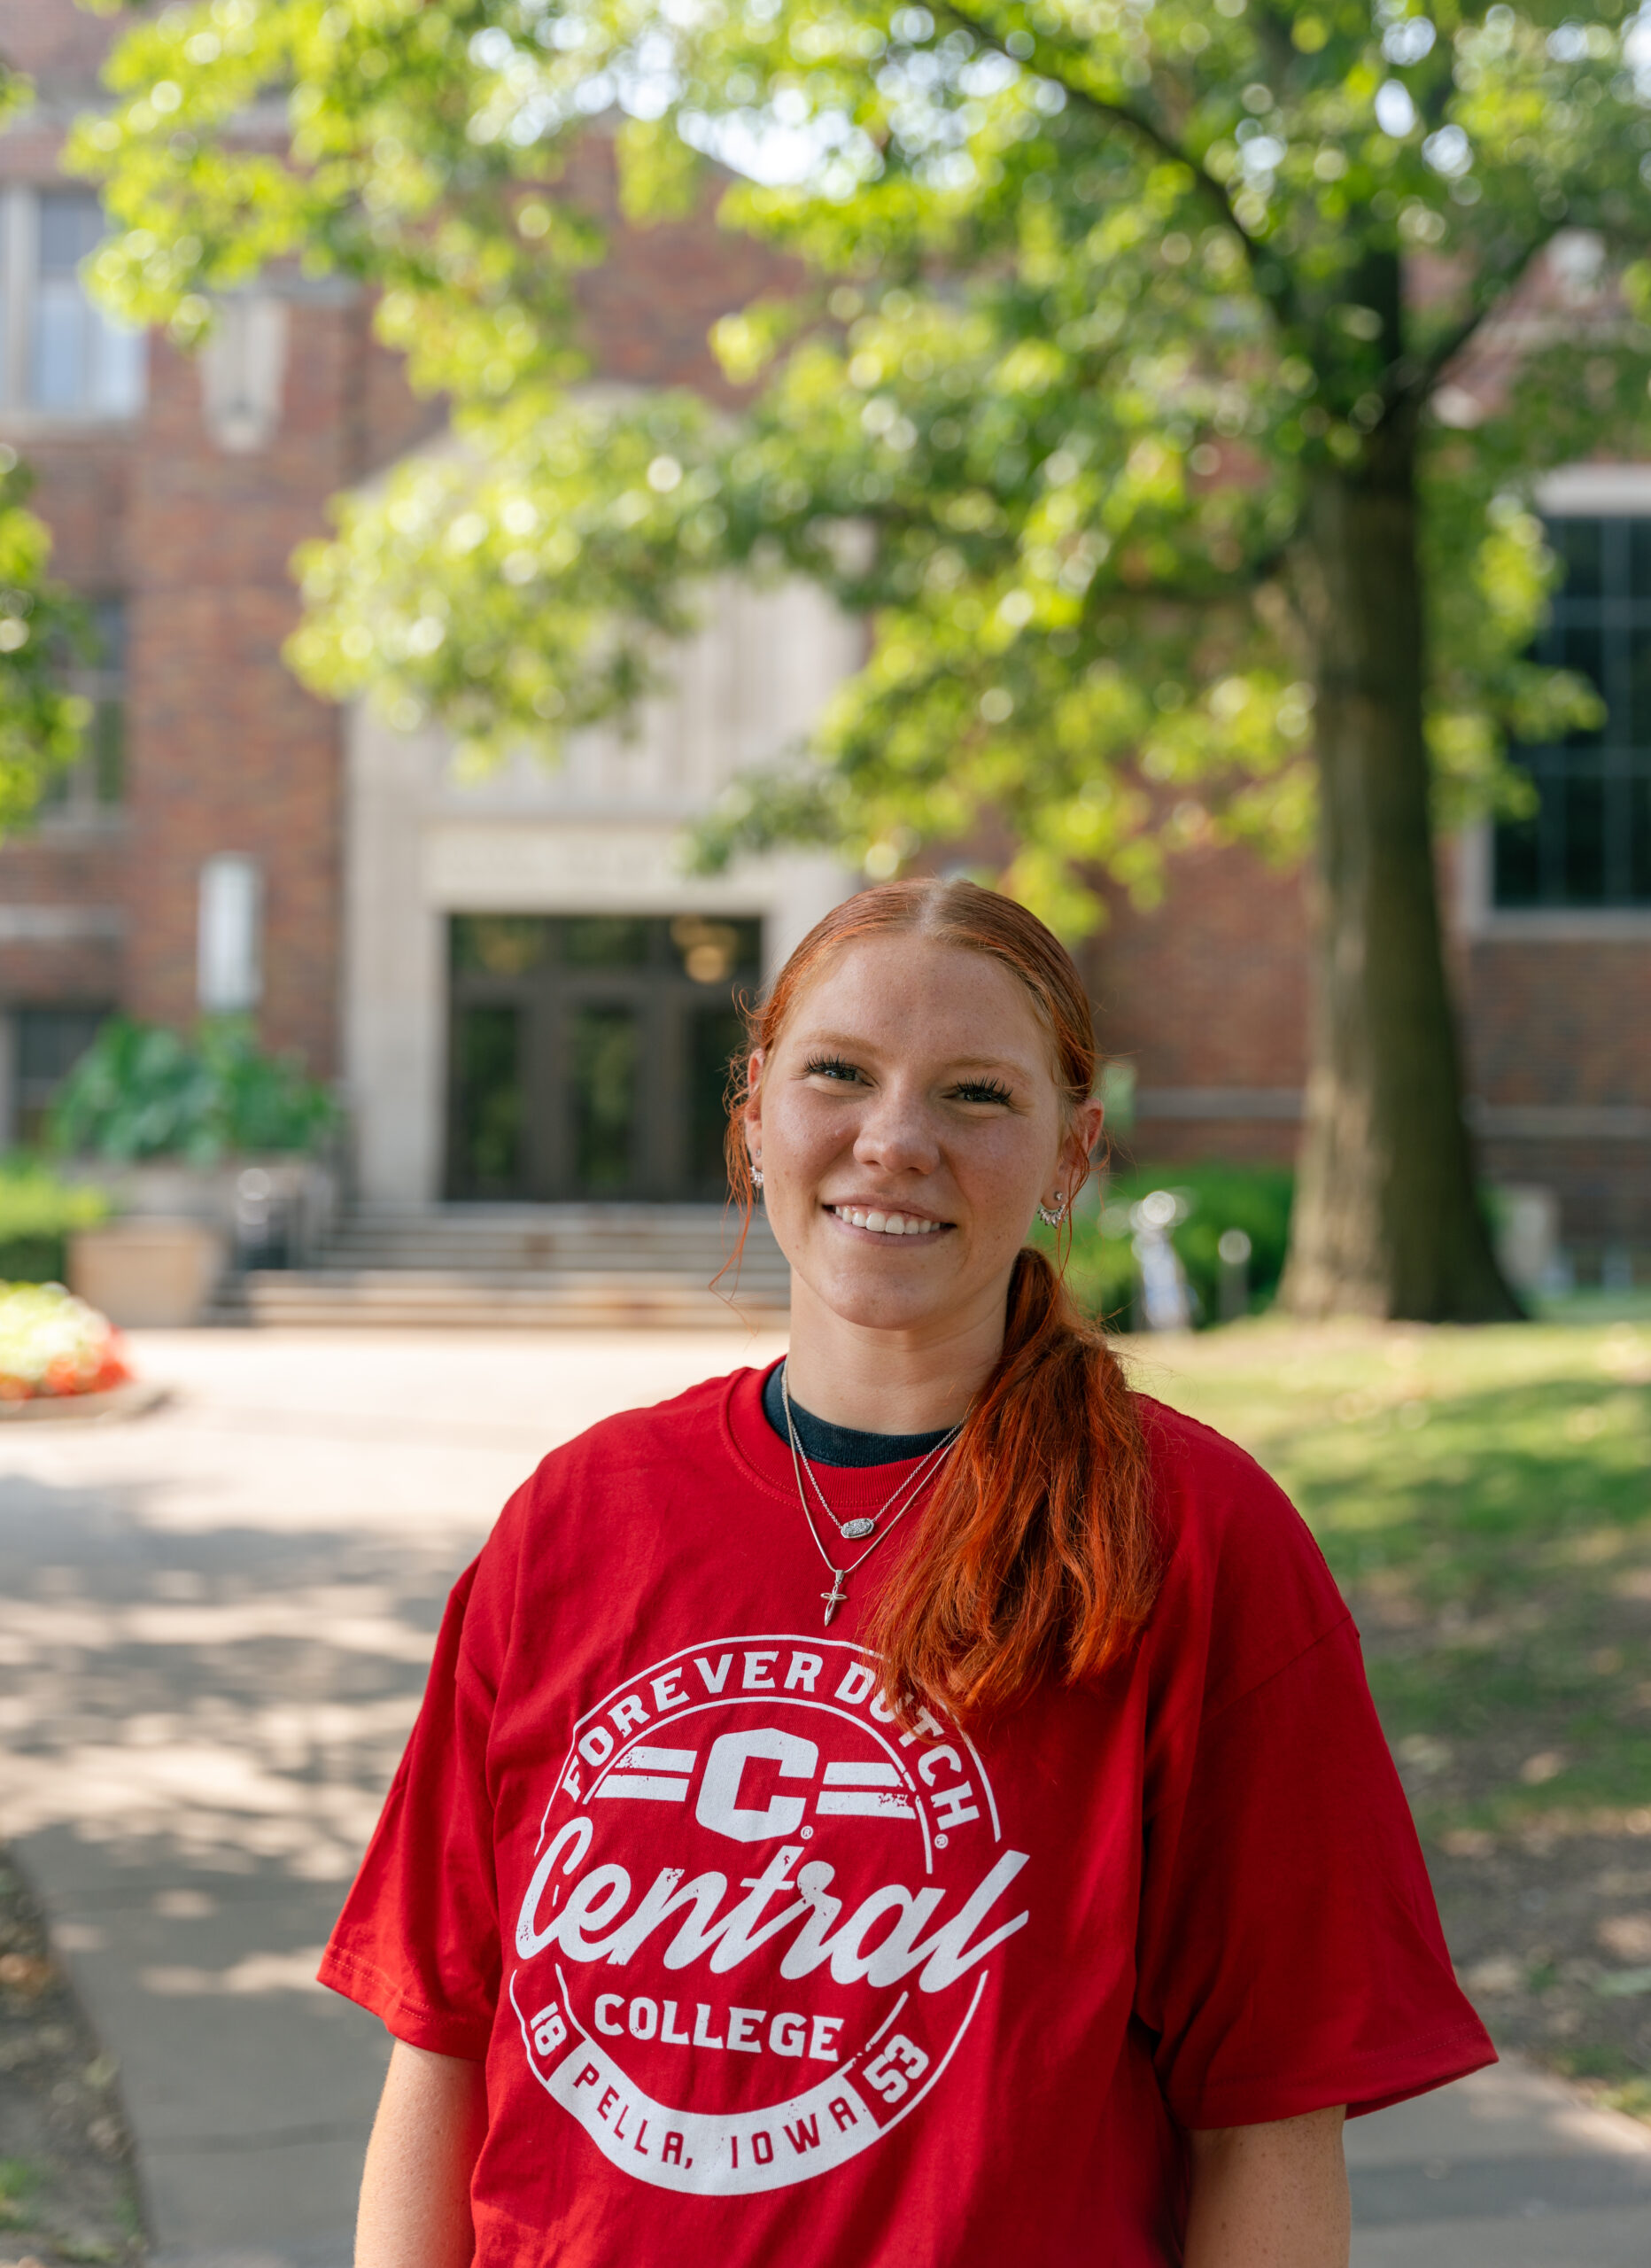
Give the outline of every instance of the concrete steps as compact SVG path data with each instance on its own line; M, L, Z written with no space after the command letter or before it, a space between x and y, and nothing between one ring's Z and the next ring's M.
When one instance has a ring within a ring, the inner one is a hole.
M789 1271L762 1217L753 1222L736 1285L728 1276L710 1288L732 1248L734 1224L720 1208L707 1206L448 1206L424 1211L361 1211L345 1218L314 1267L295 1270L254 1270L243 1277L221 1309L224 1318L269 1325L329 1327L399 1325L433 1328L783 1328L789 1310Z

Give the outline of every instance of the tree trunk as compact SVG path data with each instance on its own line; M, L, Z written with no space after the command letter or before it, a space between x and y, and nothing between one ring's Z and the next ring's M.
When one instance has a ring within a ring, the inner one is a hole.
M1317 731L1322 802L1315 894L1315 984L1306 1121L1283 1302L1297 1315L1360 1314L1426 1321L1508 1320L1521 1312L1498 1268L1476 1194L1470 1146L1462 1118L1458 1049L1442 951L1422 726L1422 620L1416 540L1414 418L1401 407L1372 444L1370 462L1354 471L1312 476L1304 530L1305 602L1317 645Z

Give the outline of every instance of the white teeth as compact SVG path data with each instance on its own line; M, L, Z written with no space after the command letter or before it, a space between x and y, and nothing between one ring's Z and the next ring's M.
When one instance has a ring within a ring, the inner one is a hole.
M873 1209L867 1211L841 1207L833 1208L841 1217L853 1225L878 1233L892 1235L923 1235L936 1232L942 1223Z

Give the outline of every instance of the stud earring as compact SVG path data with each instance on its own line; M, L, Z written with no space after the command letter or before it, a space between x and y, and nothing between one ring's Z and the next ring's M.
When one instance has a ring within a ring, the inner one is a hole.
M1037 1208L1037 1216L1045 1225L1053 1228L1060 1225L1066 1216L1069 1200L1067 1194L1065 1191L1058 1192L1052 1208L1040 1203Z
M752 1178L754 1186L760 1191L763 1186L764 1177L760 1165L754 1164L752 1168Z

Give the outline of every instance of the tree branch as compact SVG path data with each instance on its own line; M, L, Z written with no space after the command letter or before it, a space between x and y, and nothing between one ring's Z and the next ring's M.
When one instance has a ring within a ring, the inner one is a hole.
M1411 392L1424 400L1431 394L1444 373L1480 330L1506 304L1509 291L1529 270L1533 261L1552 240L1551 235L1524 248L1517 260L1505 268L1500 288L1469 314L1422 361L1414 379L1406 387L1395 389L1395 396Z
M1282 321L1290 321L1293 298L1280 266L1280 284L1270 288L1262 284L1258 270L1267 251L1239 221L1227 189L1144 113L1099 95L1060 67L1063 58L1038 37L1032 62L1040 74L1058 82L1068 96L1105 123L1128 129L1168 161L1187 167L1199 190L1242 243L1257 291ZM1001 35L955 0L936 0L941 11L987 47L1019 64L1026 59L1012 56Z

